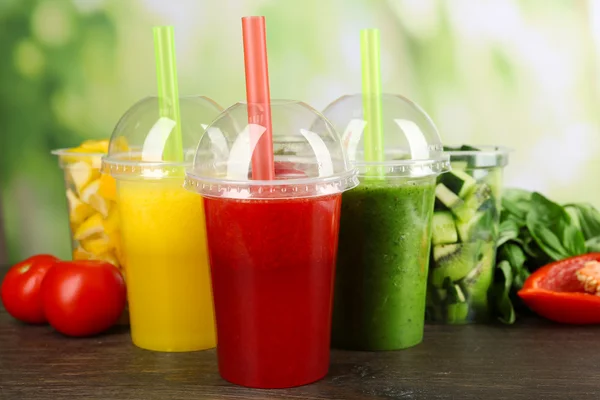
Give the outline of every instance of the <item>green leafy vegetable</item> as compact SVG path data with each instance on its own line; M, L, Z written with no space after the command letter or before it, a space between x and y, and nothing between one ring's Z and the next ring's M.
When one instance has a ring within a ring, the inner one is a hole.
M508 219L500 223L498 240L497 242L497 246L500 246L511 240L516 240L519 236L519 226L513 219Z
M585 240L580 230L572 222L571 218L564 208L557 204L552 202L538 193L533 193L531 197L531 207L526 218L526 224L532 236L540 248L553 260L558 260L585 253Z
M515 312L510 297L510 293L513 280L513 276L510 263L507 261L501 261L497 266L495 271L494 282L491 290L493 298L496 298L495 305L497 318L502 322L508 324L514 323L516 318Z
M597 236L586 241L586 245L588 253L589 252L600 252L600 236Z
M530 273L549 262L600 250L600 212L589 204L575 203L562 206L535 192L530 192L520 189L506 189L503 194L499 228L497 257L494 283L489 295L498 319L505 323L513 323L515 319L513 301L520 301L516 293L523 285Z
M586 203L567 204L565 208L571 217L576 220L576 223L580 228L586 241L596 237L600 236L600 212L591 205Z

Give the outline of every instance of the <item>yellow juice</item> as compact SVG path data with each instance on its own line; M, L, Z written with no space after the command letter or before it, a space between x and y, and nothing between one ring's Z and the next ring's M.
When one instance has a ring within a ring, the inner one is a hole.
M122 230L122 240L128 295L132 339L134 344L145 349L157 351L191 351L211 348L216 345L211 287L204 218L203 200L200 196L182 188L182 181L177 178L158 181L145 180L135 181L119 180L117 193Z

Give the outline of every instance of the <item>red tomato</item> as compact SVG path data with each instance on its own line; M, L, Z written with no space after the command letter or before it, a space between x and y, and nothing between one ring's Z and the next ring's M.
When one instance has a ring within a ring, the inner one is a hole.
M43 299L45 314L49 323L58 331L66 335L79 337L95 335L108 329L118 321L124 309L126 302L126 289L124 280L119 270L110 263L94 260L83 260L68 262L59 262L48 272L42 286Z
M15 318L24 322L35 324L45 323L46 319L44 313L40 288L43 280L47 272L59 259L51 255L45 254L41 254L29 258L13 266L7 273L2 283L0 290L0 296L7 312Z

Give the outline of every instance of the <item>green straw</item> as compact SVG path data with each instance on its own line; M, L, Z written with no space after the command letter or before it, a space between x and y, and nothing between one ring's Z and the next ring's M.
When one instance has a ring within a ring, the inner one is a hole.
M366 162L384 162L383 131L382 104L382 98L380 66L380 37L378 29L364 29L360 31L361 53L362 77L362 87L363 109L364 118L367 123L365 129L363 138L364 144L364 156ZM384 176L382 167L378 167L366 172L370 175L374 175L380 177Z
M163 160L168 161L183 161L183 151L180 112L174 40L174 31L172 26L158 26L153 28L155 51L157 82L160 117L164 117L173 120L176 124L165 144L163 152Z

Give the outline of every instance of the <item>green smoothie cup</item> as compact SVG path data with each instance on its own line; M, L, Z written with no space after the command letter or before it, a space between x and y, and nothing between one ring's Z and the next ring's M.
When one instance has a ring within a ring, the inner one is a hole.
M404 349L420 343L423 337L427 281L436 180L439 175L449 170L450 164L435 125L420 107L402 96L379 93L376 98L367 93L340 97L322 112L340 133L349 159L359 171L360 186L343 194L332 322L332 346L345 349L371 351Z
M426 318L429 322L456 324L488 321L491 317L488 302L488 293L493 280L501 199L503 168L507 165L509 150L503 147L492 146L445 147L451 161L452 171L438 177L435 191L436 197L433 218L431 259L428 283Z

